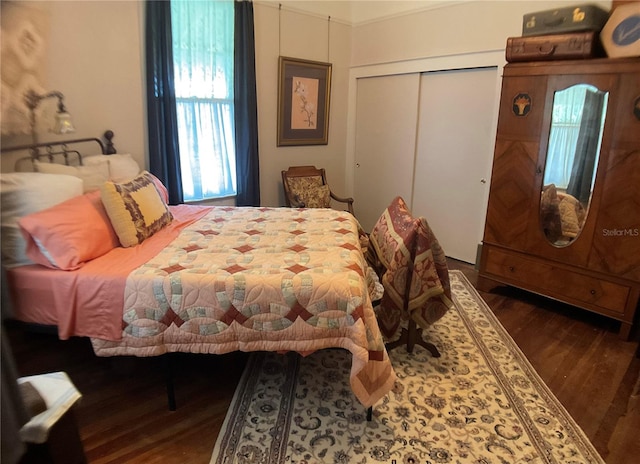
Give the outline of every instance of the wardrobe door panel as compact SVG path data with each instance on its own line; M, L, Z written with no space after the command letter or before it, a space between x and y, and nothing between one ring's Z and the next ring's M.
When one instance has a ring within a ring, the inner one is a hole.
M546 77L510 76L505 71L502 88L502 96L500 103L498 129L498 136L503 139L539 141L541 127L543 122L547 81Z
M615 148L623 145L636 150L640 147L640 75L637 71L636 73L625 73L620 76L620 82L617 112L615 118L615 123L614 134L612 144Z
M612 149L610 154L613 159L606 168L606 180L603 190L588 265L589 269L609 273L640 282L640 149Z
M517 250L525 250L528 232L537 218L533 213L536 206L536 175L540 145L539 134L543 123L547 80L543 78L518 75L505 68L501 94L498 127L496 140L483 242L498 245Z
M526 245L526 240L532 216L531 212L536 206L536 197L533 193L536 187L536 171L539 146L537 141L531 142L508 140L497 138L496 142L484 235L484 242L503 246L517 250L523 250Z
M636 281L640 281L640 75L636 73L626 73L621 75L615 117L614 135L608 161L602 168L604 181L589 264L590 269L613 274Z
M598 191L602 188L605 177L599 167L606 165L615 122L615 102L619 79L618 75L601 73L592 75L575 73L570 75L554 75L547 79L546 109L540 133L540 151L536 173L536 198L534 226L529 228L526 252L555 261L585 267L590 253L600 202ZM554 130L565 135L571 130L565 119L568 113L573 113L572 119L577 131L576 143L553 144ZM564 180L547 179L546 174L559 170L560 166L567 166L568 171ZM556 239L548 227L553 222L553 216L562 223ZM557 199L549 200L549 188L557 192ZM576 98L563 98L561 94L574 91ZM599 101L590 106L584 103L593 99ZM569 101L575 106L568 106Z

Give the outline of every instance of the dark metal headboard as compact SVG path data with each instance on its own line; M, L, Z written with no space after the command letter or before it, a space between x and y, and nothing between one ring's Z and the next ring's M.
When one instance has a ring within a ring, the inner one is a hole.
M116 150L112 141L114 134L112 130L107 130L103 135L106 140L106 142L99 138L86 138L69 140L45 142L41 143L4 148L0 149L0 153L28 151L30 156L21 158L15 163L25 160L29 160L33 161L45 158L50 162L55 162L55 156L62 156L64 164L68 165L71 164L70 159L70 155L74 155L78 163L82 165L82 155L79 150L69 146L93 142L98 144L100 148L100 152L105 155L115 154Z

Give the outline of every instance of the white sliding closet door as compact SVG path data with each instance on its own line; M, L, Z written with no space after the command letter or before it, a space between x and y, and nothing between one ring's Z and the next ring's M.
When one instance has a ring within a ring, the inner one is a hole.
M498 68L479 68L477 69L433 72L425 73L421 76L417 150L412 207L412 213L425 217L444 250L446 255L470 263L475 263L478 244L482 241L494 147L497 115Z
M400 195L409 203L412 193L412 183L413 177L420 74L396 75L358 79L357 86L354 186L354 205L355 213L365 231L370 232L378 218L394 197Z

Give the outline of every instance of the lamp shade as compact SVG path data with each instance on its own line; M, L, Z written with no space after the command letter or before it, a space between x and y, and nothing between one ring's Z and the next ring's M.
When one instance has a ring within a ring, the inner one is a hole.
M75 128L71 119L70 114L65 111L63 112L58 112L56 115L56 122L54 127L53 132L57 134L64 134L71 133L75 132Z

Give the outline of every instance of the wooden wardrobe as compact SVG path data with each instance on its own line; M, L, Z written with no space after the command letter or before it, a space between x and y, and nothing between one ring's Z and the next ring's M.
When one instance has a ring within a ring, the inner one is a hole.
M488 291L497 285L514 286L601 314L621 321L620 337L627 339L633 325L640 297L640 58L514 63L507 64L504 69L500 109L488 205L479 271L479 289Z

